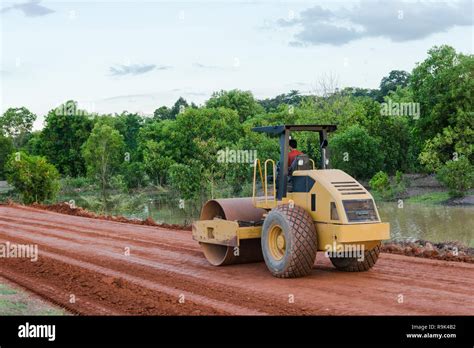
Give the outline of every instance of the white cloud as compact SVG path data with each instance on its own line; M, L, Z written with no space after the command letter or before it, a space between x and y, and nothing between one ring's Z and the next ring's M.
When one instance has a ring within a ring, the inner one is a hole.
M445 2L409 2L398 0L390 0L370 1L366 0L351 8L341 8L334 10L326 9L318 5L301 12L299 17L289 20L280 19L277 24L281 27L295 27L299 29L290 45L297 46L328 44L338 46L359 39L371 37L384 37L396 42L411 41L425 38L432 34L445 31L456 26L468 26L473 24L472 15L472 0L463 0L451 3Z
M55 11L44 6L40 5L41 0L30 0L29 2L17 4L11 6L5 7L0 10L0 13L4 13L8 12L12 10L18 10L22 11L25 16L30 17L35 17L44 16L55 12Z
M169 66L157 66L154 64L132 64L128 65L123 65L113 66L109 68L110 73L114 76L135 75L145 74L154 70L167 70L172 68Z

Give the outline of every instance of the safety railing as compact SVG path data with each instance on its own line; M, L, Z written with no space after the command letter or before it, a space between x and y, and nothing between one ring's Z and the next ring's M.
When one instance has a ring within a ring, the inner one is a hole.
M252 198L255 206L257 203L257 170L258 170L260 175L260 179L262 183L264 194L263 200L259 200L259 202L264 202L266 206L270 203L272 204L276 204L276 167L275 162L271 159L267 159L264 163L264 174L263 176L261 163L259 159L255 159L254 164L253 187L253 194ZM272 163L272 195L270 201L268 194L268 163Z

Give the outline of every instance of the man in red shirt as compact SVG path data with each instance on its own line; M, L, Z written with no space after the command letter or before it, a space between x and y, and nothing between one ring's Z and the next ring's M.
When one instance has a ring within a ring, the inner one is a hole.
M291 166L291 165L297 156L303 154L303 153L297 150L297 141L293 139L290 139L289 142L289 147L290 151L288 154L288 168L292 167Z

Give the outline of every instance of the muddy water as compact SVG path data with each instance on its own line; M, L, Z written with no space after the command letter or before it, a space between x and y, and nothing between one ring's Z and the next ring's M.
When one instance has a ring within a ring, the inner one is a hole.
M391 223L391 235L394 240L413 238L428 240L434 242L459 241L466 245L474 247L474 206L466 206L462 207L456 206L428 205L413 203L404 203L403 208L399 208L396 202L378 202L377 205L382 221ZM184 207L171 199L166 201L154 202L150 204L145 202L139 209L132 212L120 212L124 215L139 218L145 218L150 215L155 221L178 224L190 224L194 220L199 218L199 202L186 203Z
M459 241L468 246L474 247L474 207L445 206L439 205L427 205L412 203L405 203L400 209L396 202L379 202L377 205L382 221L390 223L392 239L418 238L435 242L452 241Z

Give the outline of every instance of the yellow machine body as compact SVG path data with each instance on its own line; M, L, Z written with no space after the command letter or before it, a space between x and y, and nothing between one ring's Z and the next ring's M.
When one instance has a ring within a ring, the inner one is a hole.
M329 168L328 133L336 131L337 125L282 125L255 127L253 131L279 137L280 149L280 156L278 167L273 159L268 159L262 163L257 158L254 163L252 197L210 200L204 205L201 211L200 221L193 223L193 238L199 242L208 261L216 266L264 260L269 270L274 276L283 278L304 276L310 273L318 250L328 252L328 256L336 268L345 271L362 271L370 269L376 263L380 250L380 241L390 239L389 223L381 223L378 211L372 196L360 183L343 171ZM316 169L315 162L306 155L300 154L289 164L289 149L297 147L296 141L290 138L290 133L299 131L318 132L321 158L320 169ZM362 250L363 258L354 258L349 250ZM263 192L257 195L257 187L261 186Z
M247 209L252 209L247 205L251 204L257 213L265 217L265 212L281 204L293 204L304 208L311 216L314 222L318 238L318 250L335 251L342 245L363 245L367 249L371 249L381 241L390 238L389 223L381 223L379 215L371 194L351 176L340 170L334 169L327 169L323 170L313 170L297 171L293 172L293 178L300 177L295 180L303 183L296 190L305 192L295 192L295 186L292 192L288 192L286 197L279 201L274 196L255 197L246 199ZM214 216L209 219L205 219L195 222L193 226L193 238L200 242L234 247L239 246L241 240L260 238L262 226L241 226L237 220L245 220L241 218L230 220L222 216ZM237 199L228 199L226 200L217 200L212 202L226 202L228 209L235 210L234 214L238 215L242 205L242 201L232 209L233 202ZM202 218L206 216L206 210L210 210L207 204L203 209ZM354 206L354 210L348 209L348 202Z
M239 227L238 222L225 220L218 218L211 220L196 221L193 225L193 239L199 242L216 244L235 247L239 246L242 239L247 239L260 238L261 234L261 226Z

